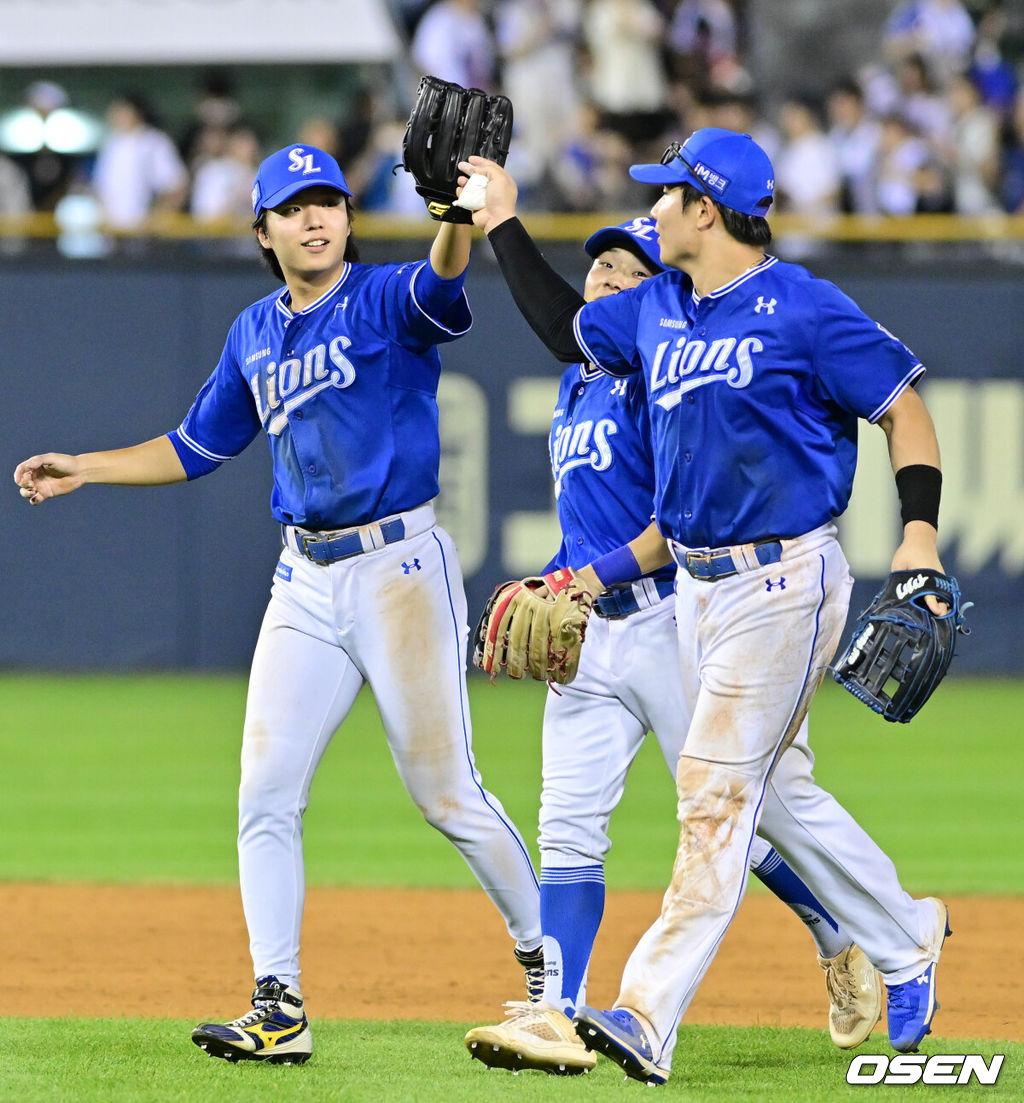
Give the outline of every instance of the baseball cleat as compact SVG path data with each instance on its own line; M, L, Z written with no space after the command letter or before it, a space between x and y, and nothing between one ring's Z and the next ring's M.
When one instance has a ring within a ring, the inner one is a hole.
M514 955L518 963L524 968L528 1002L537 1003L543 999L545 983L545 970L543 948L540 947L532 951L523 951L518 946L514 948Z
M935 960L919 975L906 982L888 987L887 992L887 1019L891 1047L900 1052L916 1052L922 1039L931 1032L931 1024L935 1011L940 1008L936 1000L935 972L938 960L946 937L952 934L948 918L948 910L940 899L930 898L940 913L944 933L935 954Z
M596 1055L589 1051L574 1030L572 1022L564 1012L550 1004L513 1001L505 1004L507 1019L502 1024L474 1028L466 1034L465 1043L472 1057L479 1060L489 1068L507 1069L515 1073L525 1069L542 1071L554 1075L570 1076L588 1073L596 1064Z
M211 1056L223 1058L232 1063L243 1060L264 1061L271 1064L301 1064L308 1060L312 1051L312 1034L304 1011L302 998L298 991L286 986L275 977L268 975L257 979L252 998L253 1010L229 1023L201 1023L191 1032L192 1041Z
M596 1050L618 1064L629 1077L652 1085L665 1084L670 1071L654 1063L651 1044L636 1017L625 1009L599 1010L584 1006L577 1009L573 1021L577 1033L587 1048Z
M832 1041L838 1047L844 1049L854 1048L865 1041L881 1018L883 987L880 975L858 946L852 944L833 958L818 957L818 964L825 972L826 986L830 1003L829 1028Z

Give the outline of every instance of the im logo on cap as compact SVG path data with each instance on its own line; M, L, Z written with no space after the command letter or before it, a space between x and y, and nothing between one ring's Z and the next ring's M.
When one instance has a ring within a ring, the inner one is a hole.
M710 187L719 193L723 193L730 183L729 179L707 166L703 162L697 161L693 167L694 174L699 177Z

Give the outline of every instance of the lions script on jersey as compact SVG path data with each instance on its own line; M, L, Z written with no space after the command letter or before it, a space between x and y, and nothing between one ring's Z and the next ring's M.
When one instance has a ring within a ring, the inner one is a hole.
M460 295L442 323L422 312L417 299L417 282L436 279L426 263L375 265L347 264L337 284L312 305L294 315L278 290L244 310L232 326L220 362L172 440L190 478L203 474L242 451L262 429L266 431L274 461L273 516L283 523L320 529L361 524L428 502L438 494L439 443L435 395L441 366L435 345L465 333L472 321L467 301ZM345 401L310 401L326 390L345 391Z
M651 522L649 505L653 494L653 473L650 465L649 420L646 391L641 378L615 379L582 363L563 373L549 441L557 509L563 537L561 547L547 570L562 567L579 568L622 545L626 539L641 533ZM675 569L671 564L656 572L656 577L674 579ZM562 492L571 484L571 494Z
M856 460L857 418L875 423L909 383L925 371L915 355L833 285L810 275L804 268L768 257L758 266L701 299L695 295L685 274L671 270L628 293L586 305L576 318L575 336L593 363L618 376L643 369L646 378L652 424L658 440L656 516L662 533L691 548L737 545L771 536L790 537L810 532L845 511L852 488Z

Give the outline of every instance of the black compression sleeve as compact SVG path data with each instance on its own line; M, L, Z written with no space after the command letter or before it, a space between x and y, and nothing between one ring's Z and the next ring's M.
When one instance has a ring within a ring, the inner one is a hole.
M571 363L587 359L573 334L573 320L584 303L583 297L550 266L519 220L514 218L500 224L487 235L500 268L518 308L527 322L553 355L562 362Z

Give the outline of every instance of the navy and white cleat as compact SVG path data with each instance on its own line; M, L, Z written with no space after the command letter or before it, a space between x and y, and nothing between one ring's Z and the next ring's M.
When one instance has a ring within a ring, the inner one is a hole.
M577 1009L573 1021L577 1033L588 1049L596 1050L619 1065L630 1078L653 1085L666 1084L670 1071L654 1062L652 1048L646 1034L635 1016L625 1009L606 1011L583 1006Z

